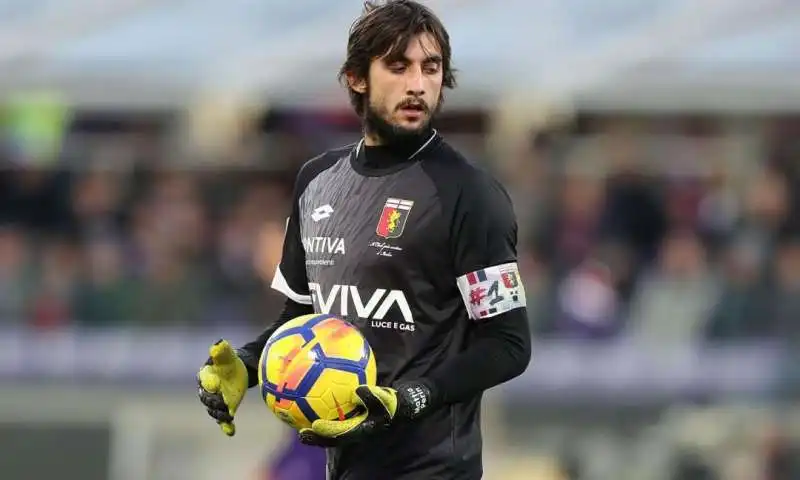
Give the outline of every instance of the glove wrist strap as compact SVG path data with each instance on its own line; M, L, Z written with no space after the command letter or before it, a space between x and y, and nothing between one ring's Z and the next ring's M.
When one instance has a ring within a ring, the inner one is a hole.
M423 382L410 382L399 384L395 386L398 398L398 404L397 411L395 416L411 420L415 419L423 415L431 407L433 398L432 392L430 386Z

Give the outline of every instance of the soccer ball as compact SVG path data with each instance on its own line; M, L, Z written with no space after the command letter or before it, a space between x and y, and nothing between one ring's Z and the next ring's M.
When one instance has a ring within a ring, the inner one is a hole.
M364 384L375 385L377 373L376 361L370 346L356 327L344 320L333 315L323 314L309 314L292 319L276 330L267 341L260 358L258 372L262 396L268 407L278 418L296 429L308 428L317 419L346 419L358 413L360 405L355 394L355 387Z

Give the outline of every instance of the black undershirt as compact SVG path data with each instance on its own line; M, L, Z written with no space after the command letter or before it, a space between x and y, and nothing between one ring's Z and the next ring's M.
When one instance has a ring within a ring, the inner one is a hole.
M352 157L351 166L359 173L366 176L378 176L390 174L405 168L418 160L417 154L422 148L428 149L441 139L433 130L428 133L396 145L365 146L363 143L357 154Z

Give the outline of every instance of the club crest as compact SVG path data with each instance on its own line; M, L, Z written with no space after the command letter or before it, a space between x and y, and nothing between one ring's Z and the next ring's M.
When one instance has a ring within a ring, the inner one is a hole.
M382 210L381 215L376 230L377 235L386 239L392 239L400 237L404 230L405 226L414 202L410 200L392 198L388 198Z

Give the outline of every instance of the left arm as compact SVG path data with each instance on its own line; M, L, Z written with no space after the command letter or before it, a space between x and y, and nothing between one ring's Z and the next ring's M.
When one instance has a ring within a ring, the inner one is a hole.
M488 175L476 172L463 186L454 204L453 220L450 231L453 262L458 276L457 283L473 326L468 348L420 381L430 389L430 406L438 406L464 401L490 388L512 379L525 371L531 359L531 336L526 308L525 294L517 266L517 223L511 202L503 187Z
M523 307L499 315L489 323L476 326L473 339L468 349L443 365L421 382L428 385L431 392L431 406L436 407L466 400L483 391L515 378L524 372L531 360L531 337L526 313Z

